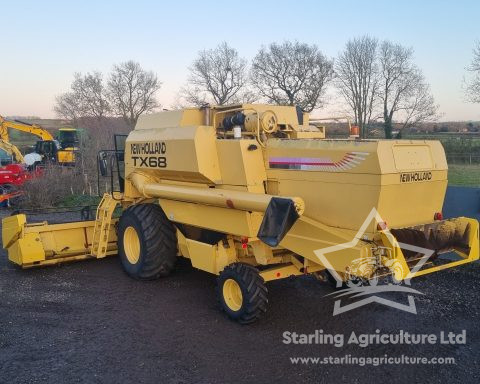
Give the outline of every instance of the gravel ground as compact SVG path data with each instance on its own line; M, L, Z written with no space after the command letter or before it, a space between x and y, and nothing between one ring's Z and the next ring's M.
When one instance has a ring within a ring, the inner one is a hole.
M175 271L170 277L151 282L137 282L125 275L116 257L41 269L21 270L8 263L3 250L0 260L0 381L4 383L78 382L85 383L244 383L296 382L399 383L476 383L480 381L479 356L480 352L479 301L480 263L476 263L416 279L411 286L424 294L416 296L416 315L374 303L347 313L332 317L334 298L328 296L334 289L309 277L277 281L269 284L269 310L261 322L248 326L241 326L225 318L216 305L214 276L190 268L188 262L179 262ZM412 333L438 334L442 331L459 333L466 329L467 341L465 345L376 345L363 348L357 345L287 345L282 342L284 332L311 333L320 329L329 334L344 334L345 342L352 333L397 333L401 330ZM354 357L381 357L386 354L395 358L404 355L420 357L454 357L456 365L382 365L377 367L352 365L295 365L290 362L290 357L302 356L321 357L350 355ZM35 219L59 220L59 216L49 215ZM387 296L405 303L405 295Z

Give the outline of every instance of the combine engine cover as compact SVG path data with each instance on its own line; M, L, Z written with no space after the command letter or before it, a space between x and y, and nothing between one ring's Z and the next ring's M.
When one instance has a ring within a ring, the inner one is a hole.
M266 149L266 163L268 180L272 180L270 188L280 195L294 193L304 199L306 206L306 215L330 226L357 231L374 207L390 227L407 226L433 221L436 213L441 211L447 184L447 165L444 152L440 143L436 141L380 140L295 140L273 139L268 141ZM374 232L377 224L373 223L367 228L367 232Z

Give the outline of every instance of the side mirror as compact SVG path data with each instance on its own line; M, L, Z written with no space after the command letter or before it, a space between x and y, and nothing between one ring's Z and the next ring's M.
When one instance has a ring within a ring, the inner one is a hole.
M99 152L97 160L98 162L98 166L101 176L105 177L108 176L108 170L107 157L107 153L105 152Z

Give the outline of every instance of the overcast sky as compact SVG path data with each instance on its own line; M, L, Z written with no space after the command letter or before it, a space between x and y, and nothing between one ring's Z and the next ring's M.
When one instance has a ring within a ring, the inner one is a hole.
M480 104L465 103L462 91L462 79L471 60L474 41L480 39L480 1L352 1L260 1L170 1L166 2L141 0L131 1L8 1L0 0L2 23L0 34L0 115L34 115L46 118L55 116L52 110L55 96L67 90L75 73L96 70L108 72L114 63L134 59L145 68L156 72L163 84L157 98L166 108L174 102L177 90L186 80L188 67L199 50L213 47L225 40L245 57L251 59L261 46L274 41L293 40L316 44L328 57L335 57L350 38L365 34L414 47L416 64L423 70L443 115L442 120L480 120ZM315 115L328 113L320 110Z

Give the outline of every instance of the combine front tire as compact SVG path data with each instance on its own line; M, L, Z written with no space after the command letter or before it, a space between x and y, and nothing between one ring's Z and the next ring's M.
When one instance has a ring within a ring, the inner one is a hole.
M176 258L177 242L175 228L165 215L161 207L155 204L138 204L127 209L122 215L119 222L118 233L118 245L119 255L124 269L131 277L142 280L150 280L165 276L169 274L173 268Z
M230 318L237 321L242 324L248 324L253 322L260 318L266 311L267 299L267 289L262 278L259 274L257 269L249 265L240 263L235 263L226 267L220 274L218 278L218 294L220 303L223 309Z

